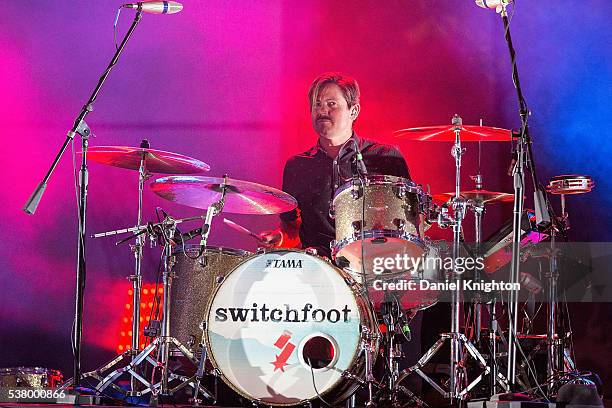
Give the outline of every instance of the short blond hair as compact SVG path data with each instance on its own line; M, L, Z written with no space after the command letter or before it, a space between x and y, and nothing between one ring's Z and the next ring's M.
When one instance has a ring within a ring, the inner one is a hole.
M308 96L311 111L322 88L331 83L336 84L341 90L349 108L359 103L360 101L360 91L358 83L353 77L337 72L325 72L317 77L310 86Z

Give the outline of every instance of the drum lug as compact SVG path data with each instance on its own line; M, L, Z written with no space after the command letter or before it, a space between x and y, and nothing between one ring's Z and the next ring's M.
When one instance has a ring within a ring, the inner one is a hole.
M399 198L402 199L406 197L406 189L405 185L399 185L394 188L395 195Z
M334 204L330 204L329 214L328 212L328 214L330 219L335 219L335 209L333 205Z
M397 228L400 231L404 231L405 221L405 219L395 218L393 221L393 223Z
M358 234L361 232L362 226L362 222L359 220L357 220L352 222L352 226L354 233L354 234Z
M225 277L226 276L220 275L216 277L215 280L217 284L221 284L224 281Z
M353 199L356 200L362 197L363 195L362 189L360 185L354 184L350 194Z
M311 255L318 255L318 252L316 248L312 247L309 247L305 249L304 252Z

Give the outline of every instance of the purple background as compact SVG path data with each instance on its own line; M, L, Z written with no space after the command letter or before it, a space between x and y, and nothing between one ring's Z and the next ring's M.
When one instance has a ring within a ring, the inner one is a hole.
M391 132L401 128L449 123L454 112L462 115L464 123L516 128L520 122L500 16L475 6L473 2L421 1L286 2L278 1L229 2L185 0L182 13L168 16L145 15L102 90L87 121L95 134L91 146L113 145L136 146L146 137L154 148L189 155L211 164L211 177L228 173L231 177L280 187L284 159L312 145L317 140L310 127L306 93L311 80L322 71L339 70L357 77L362 89L362 113L355 127L360 135L395 144ZM20 209L48 168L73 121L114 51L112 24L120 2L48 1L6 3L0 17L0 108L3 113L1 153L4 184L2 190L4 243L0 247L1 288L0 293L0 366L35 365L62 369L71 375L70 332L73 314L76 253L76 210L71 151L62 158L35 216L26 216ZM568 198L573 240L610 241L612 147L607 130L612 113L612 78L610 14L612 7L606 0L566 1L550 3L520 1L512 21L512 31L524 93L533 114L530 121L540 179L545 183L554 175L568 173L591 174L598 185L592 194ZM113 238L88 240L83 364L85 370L97 367L115 352L125 296L126 278L133 270L133 257L126 246L115 247ZM136 221L137 172L91 163L87 234L132 226ZM575 310L578 358L581 368L597 370L610 361L609 308L592 305ZM453 190L454 173L449 144L401 143L414 179L435 193ZM512 181L506 174L510 144L482 144L482 168L487 189L512 192ZM202 212L167 202L145 190L144 220L155 220L154 208L159 205L178 218ZM252 250L256 245L218 222L214 226L210 243ZM511 217L512 206L498 205L486 212L485 237ZM227 216L256 231L276 226L276 216ZM468 144L462 175L465 189L474 188L468 176L476 173L478 144ZM153 281L160 249L146 249L143 271L146 281ZM119 22L119 40L129 25L134 13L124 9ZM471 215L466 222L466 235L473 236ZM433 229L432 237L449 237L448 233Z

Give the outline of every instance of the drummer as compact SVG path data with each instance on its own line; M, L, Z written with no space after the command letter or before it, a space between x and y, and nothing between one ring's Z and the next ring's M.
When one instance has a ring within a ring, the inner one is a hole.
M410 179L408 167L402 154L397 147L379 143L359 137L354 130L354 124L360 113L360 91L357 81L350 76L337 72L326 72L317 77L310 87L308 94L313 128L318 137L316 144L306 151L288 158L284 168L282 189L296 198L298 205L296 210L281 214L281 226L275 230L263 232L259 235L265 247L291 247L314 248L319 255L330 257L330 243L335 237L334 221L329 215L330 205L336 189L357 175L390 175ZM356 162L357 150L362 153L363 163Z

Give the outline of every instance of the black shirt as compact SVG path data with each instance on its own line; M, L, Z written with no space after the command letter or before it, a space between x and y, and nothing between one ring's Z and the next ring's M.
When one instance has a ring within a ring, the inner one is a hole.
M405 159L397 147L378 143L370 140L361 139L354 132L352 136L341 148L336 159L330 158L319 143L305 152L291 157L285 165L283 176L283 190L296 198L301 218L301 224L299 233L302 247L316 247L320 255L330 256L330 242L335 239L335 225L329 214L330 207L335 191L346 182L352 179L353 175L352 163L355 155L355 145L352 139L357 142L369 175L389 175L411 179ZM298 216L297 210L281 214L281 219L284 223L296 220Z

